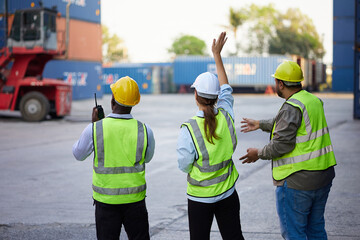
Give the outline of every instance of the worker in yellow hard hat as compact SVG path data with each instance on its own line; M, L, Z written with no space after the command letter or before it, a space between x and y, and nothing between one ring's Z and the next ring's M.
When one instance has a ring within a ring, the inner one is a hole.
M110 86L112 93L111 105L112 111L106 118L99 119L99 111L97 107L94 107L92 117L92 123L87 126L81 135L79 139L73 146L73 154L77 160L85 160L94 150L93 173L93 180L92 184L95 209L95 216L97 236L98 239L119 239L122 225L124 225L129 239L149 239L149 230L148 215L145 200L146 191L145 170L145 164L151 160L154 154L155 142L152 130L149 126L133 118L131 114L132 107L138 104L140 100L140 95L137 83L131 78L127 76L120 79Z
M241 132L247 132L259 129L270 133L270 143L261 148L247 148L247 154L241 157L242 163L250 163L255 162L259 159L272 160L272 172L276 193L276 200L277 210L280 221L281 233L284 239L327 239L324 216L325 206L335 173L334 168L336 162L323 107L323 103L319 98L303 89L301 83L304 79L301 68L297 63L290 61L284 61L277 68L274 74L277 95L286 100L275 118L268 120L256 120L244 118Z

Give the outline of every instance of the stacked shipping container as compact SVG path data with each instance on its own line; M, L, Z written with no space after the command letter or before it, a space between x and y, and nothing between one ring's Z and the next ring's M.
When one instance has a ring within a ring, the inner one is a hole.
M0 0L0 49L5 46L6 36L7 28L6 15L5 17L6 4L4 0Z
M333 22L333 65L332 88L333 91L342 92L349 92L353 91L354 81L354 59L355 23L355 0L334 0L333 4L334 8L333 15L334 13Z
M56 7L59 14L56 20L57 30L58 49L65 52L66 48L65 42L66 40L66 7L69 1L71 2L69 9L69 34L67 54L67 58L61 56L56 59L49 62L45 67L43 75L45 77L61 79L72 83L73 87L73 100L80 99L91 98L95 91L100 98L103 94L101 80L102 73L101 69L102 53L102 34L100 22L100 0L42 0L42 5L40 6L39 1L25 0L7 0L7 10L9 18L7 25L11 27L11 22L14 12L18 9L24 9L42 7L51 8ZM5 0L0 0L0 28L3 26L4 30L0 29L0 47L5 46L5 40L1 40L5 36L6 26L5 18L1 14L5 12Z

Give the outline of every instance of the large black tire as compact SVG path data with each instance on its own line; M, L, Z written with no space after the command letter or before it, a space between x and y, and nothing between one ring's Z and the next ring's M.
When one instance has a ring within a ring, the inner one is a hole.
M20 111L24 120L32 122L40 121L44 119L48 114L49 113L50 105L48 100L43 94L39 92L34 91L28 93L23 96L20 102Z

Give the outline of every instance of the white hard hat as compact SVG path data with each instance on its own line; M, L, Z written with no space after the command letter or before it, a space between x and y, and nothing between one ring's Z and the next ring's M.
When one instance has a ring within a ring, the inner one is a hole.
M219 94L220 90L220 86L217 77L213 74L209 72L206 72L199 75L191 86L191 88L195 88L199 96L209 99L216 99Z

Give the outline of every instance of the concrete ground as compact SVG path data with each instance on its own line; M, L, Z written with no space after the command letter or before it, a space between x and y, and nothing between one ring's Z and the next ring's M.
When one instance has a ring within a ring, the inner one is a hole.
M92 155L83 162L76 161L72 155L72 146L91 119L92 99L73 102L72 115L60 120L48 120L38 123L28 123L21 120L18 113L0 112L0 184L1 188L0 201L0 239L7 240L12 239L63 240L96 239L96 235L91 194ZM189 239L186 191L186 175L177 169L176 144L180 125L196 113L196 105L192 94L183 95L143 95L140 104L133 109L133 117L149 124L154 132L156 141L156 148L154 158L147 166L146 178L148 185L146 202L148 207L151 239L167 240ZM236 94L234 106L238 144L234 157L240 177L236 187L240 198L242 227L245 238L250 240L281 239L275 205L275 196L271 178L271 168L269 162L261 160L253 164L242 165L237 159L245 153L248 147L260 147L267 143L269 135L260 131L245 134L240 132L240 121L243 116L256 119L271 118L276 114L284 100L276 96ZM360 146L360 121L352 118L353 99L350 95L322 94L327 118L338 164L336 168L336 175L326 209L326 228L330 240L351 240L360 239ZM107 115L110 111L110 96L106 95L97 102L103 106ZM215 220L211 232L211 239L221 239ZM128 239L123 231L120 239Z

